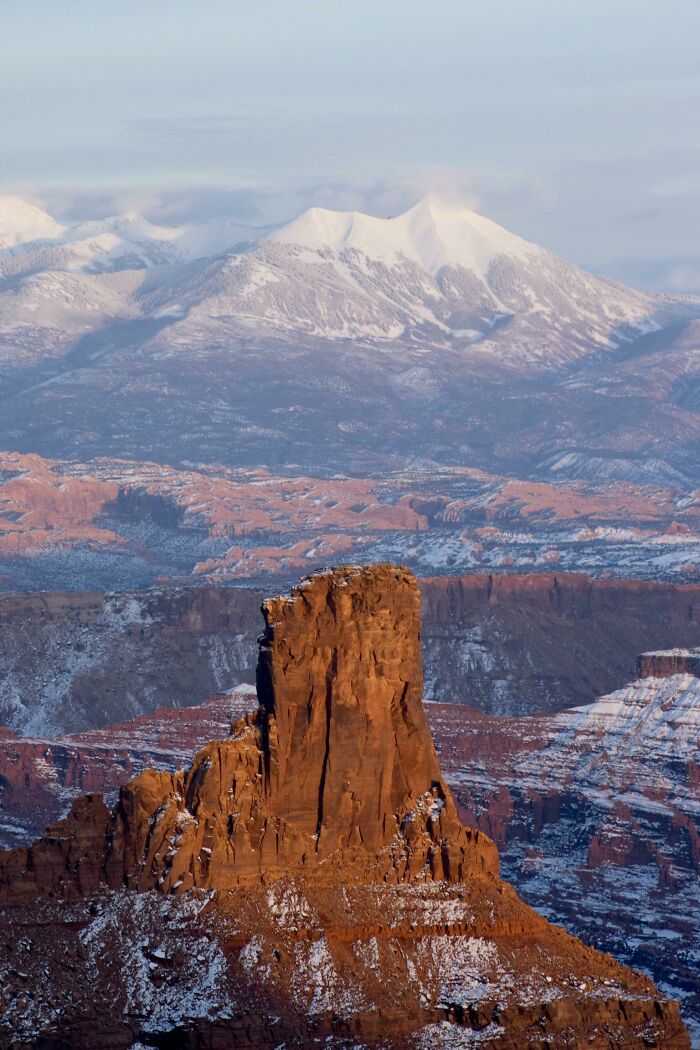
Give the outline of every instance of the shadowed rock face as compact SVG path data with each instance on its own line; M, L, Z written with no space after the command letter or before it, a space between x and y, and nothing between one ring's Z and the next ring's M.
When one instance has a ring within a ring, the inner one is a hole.
M188 772L146 771L125 786L111 818L98 794L83 797L68 817L49 828L45 836L28 849L0 852L0 895L25 899L51 892L78 896L101 885L181 892L193 887L229 888L297 873L388 881L422 877L454 880L499 869L495 847L484 835L460 825L449 789L444 783L423 711L419 629L420 596L413 575L390 565L340 570L312 577L286 597L266 601L258 671L259 709L235 725L232 737L210 743L197 754Z
M578 706L625 685L634 675L635 663L640 650L663 650L676 646L691 648L700 645L700 588L691 584L664 584L641 580L594 579L579 573L533 573L526 575L477 574L421 580L426 694L433 699L466 704L492 714L520 716Z

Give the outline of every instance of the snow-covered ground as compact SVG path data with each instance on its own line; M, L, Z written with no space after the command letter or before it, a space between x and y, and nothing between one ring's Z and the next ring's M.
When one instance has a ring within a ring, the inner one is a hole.
M697 978L700 955L700 885L697 878L700 795L694 771L700 767L700 679L684 673L663 678L644 677L588 705L547 718L539 729L549 740L503 761L493 754L461 763L458 758L446 766L447 779L477 813L486 814L491 806L503 839L500 850L503 874L535 908L584 939L653 976L667 994L682 999L686 1018L700 1046L700 986ZM503 790L509 794L509 808L503 809ZM501 721L502 733L508 735L508 720Z

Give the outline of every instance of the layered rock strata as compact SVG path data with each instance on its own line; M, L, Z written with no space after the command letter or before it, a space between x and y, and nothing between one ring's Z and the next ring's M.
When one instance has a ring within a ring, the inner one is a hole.
M421 580L426 694L433 699L466 704L497 715L521 716L591 703L598 697L626 684L634 676L636 659L641 650L659 650L677 646L692 649L700 644L700 588L692 584L670 584L639 580L595 579L580 573L476 574Z
M112 724L166 705L179 709L241 682L254 683L261 593L242 588L188 587L142 591L51 593L0 596L0 724L26 736L55 738ZM631 680L639 651L700 646L700 585L604 579L560 572L523 575L476 574L422 580L422 646L427 697L454 703L465 703L496 714L518 715L585 704Z
M700 678L700 649L672 648L674 649L645 652L638 657L637 664L637 677L642 678L650 677L662 678L685 674Z

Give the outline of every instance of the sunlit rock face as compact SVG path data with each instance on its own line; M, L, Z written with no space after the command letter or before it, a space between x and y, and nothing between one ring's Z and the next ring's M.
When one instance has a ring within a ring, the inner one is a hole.
M29 849L12 852L1 863L7 895L26 897L45 892L82 893L101 884L183 892L191 887L226 888L297 873L334 877L342 870L348 875L393 881L416 877L460 879L472 872L498 872L495 846L484 836L460 825L449 790L443 780L423 710L420 646L420 594L414 577L405 569L381 565L365 569L347 568L312 576L288 596L263 603L266 626L260 645L257 711L240 720L229 737L204 746L186 772L146 770L122 789L119 803L110 819L100 795L86 796L68 818ZM73 843L78 820L81 846Z
M391 565L337 569L307 578L287 596L266 601L258 669L258 709L237 720L230 734L203 747L187 771L146 770L123 787L112 813L98 793L79 797L68 818L53 825L32 847L0 852L0 934L8 949L0 964L3 1012L12 1044L52 1048L150 1045L275 1047L314 1045L346 1047L349 1033L364 1044L419 1048L475 1039L488 1050L541 1046L543 1038L554 1047L688 1050L689 1042L675 1002L659 998L652 982L551 925L499 878L496 845L482 832L462 825L436 755L422 706L418 586L410 571ZM43 990L28 1003L26 984Z

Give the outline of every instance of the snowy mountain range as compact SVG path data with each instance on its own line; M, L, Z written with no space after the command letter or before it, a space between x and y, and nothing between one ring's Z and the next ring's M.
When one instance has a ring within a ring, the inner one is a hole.
M265 465L302 464L308 469L363 470L394 468L416 461L459 463L530 475L664 481L695 477L700 423L693 404L700 385L697 347L700 300L637 292L583 270L467 209L428 196L405 213L389 218L314 208L275 230L219 223L158 226L133 213L67 226L16 197L0 199L0 442L7 447L62 456L97 454ZM630 404L631 395L646 399L647 421ZM109 415L100 403L109 395Z
M7 336L13 328L86 329L114 318L169 317L178 335L198 340L216 327L231 335L393 342L463 348L476 345L483 354L549 366L595 351L608 350L688 314L687 303L635 292L587 273L471 211L427 197L405 213L390 219L314 208L273 232L230 224L157 226L132 213L66 228L32 205L6 197L0 204L0 316Z

